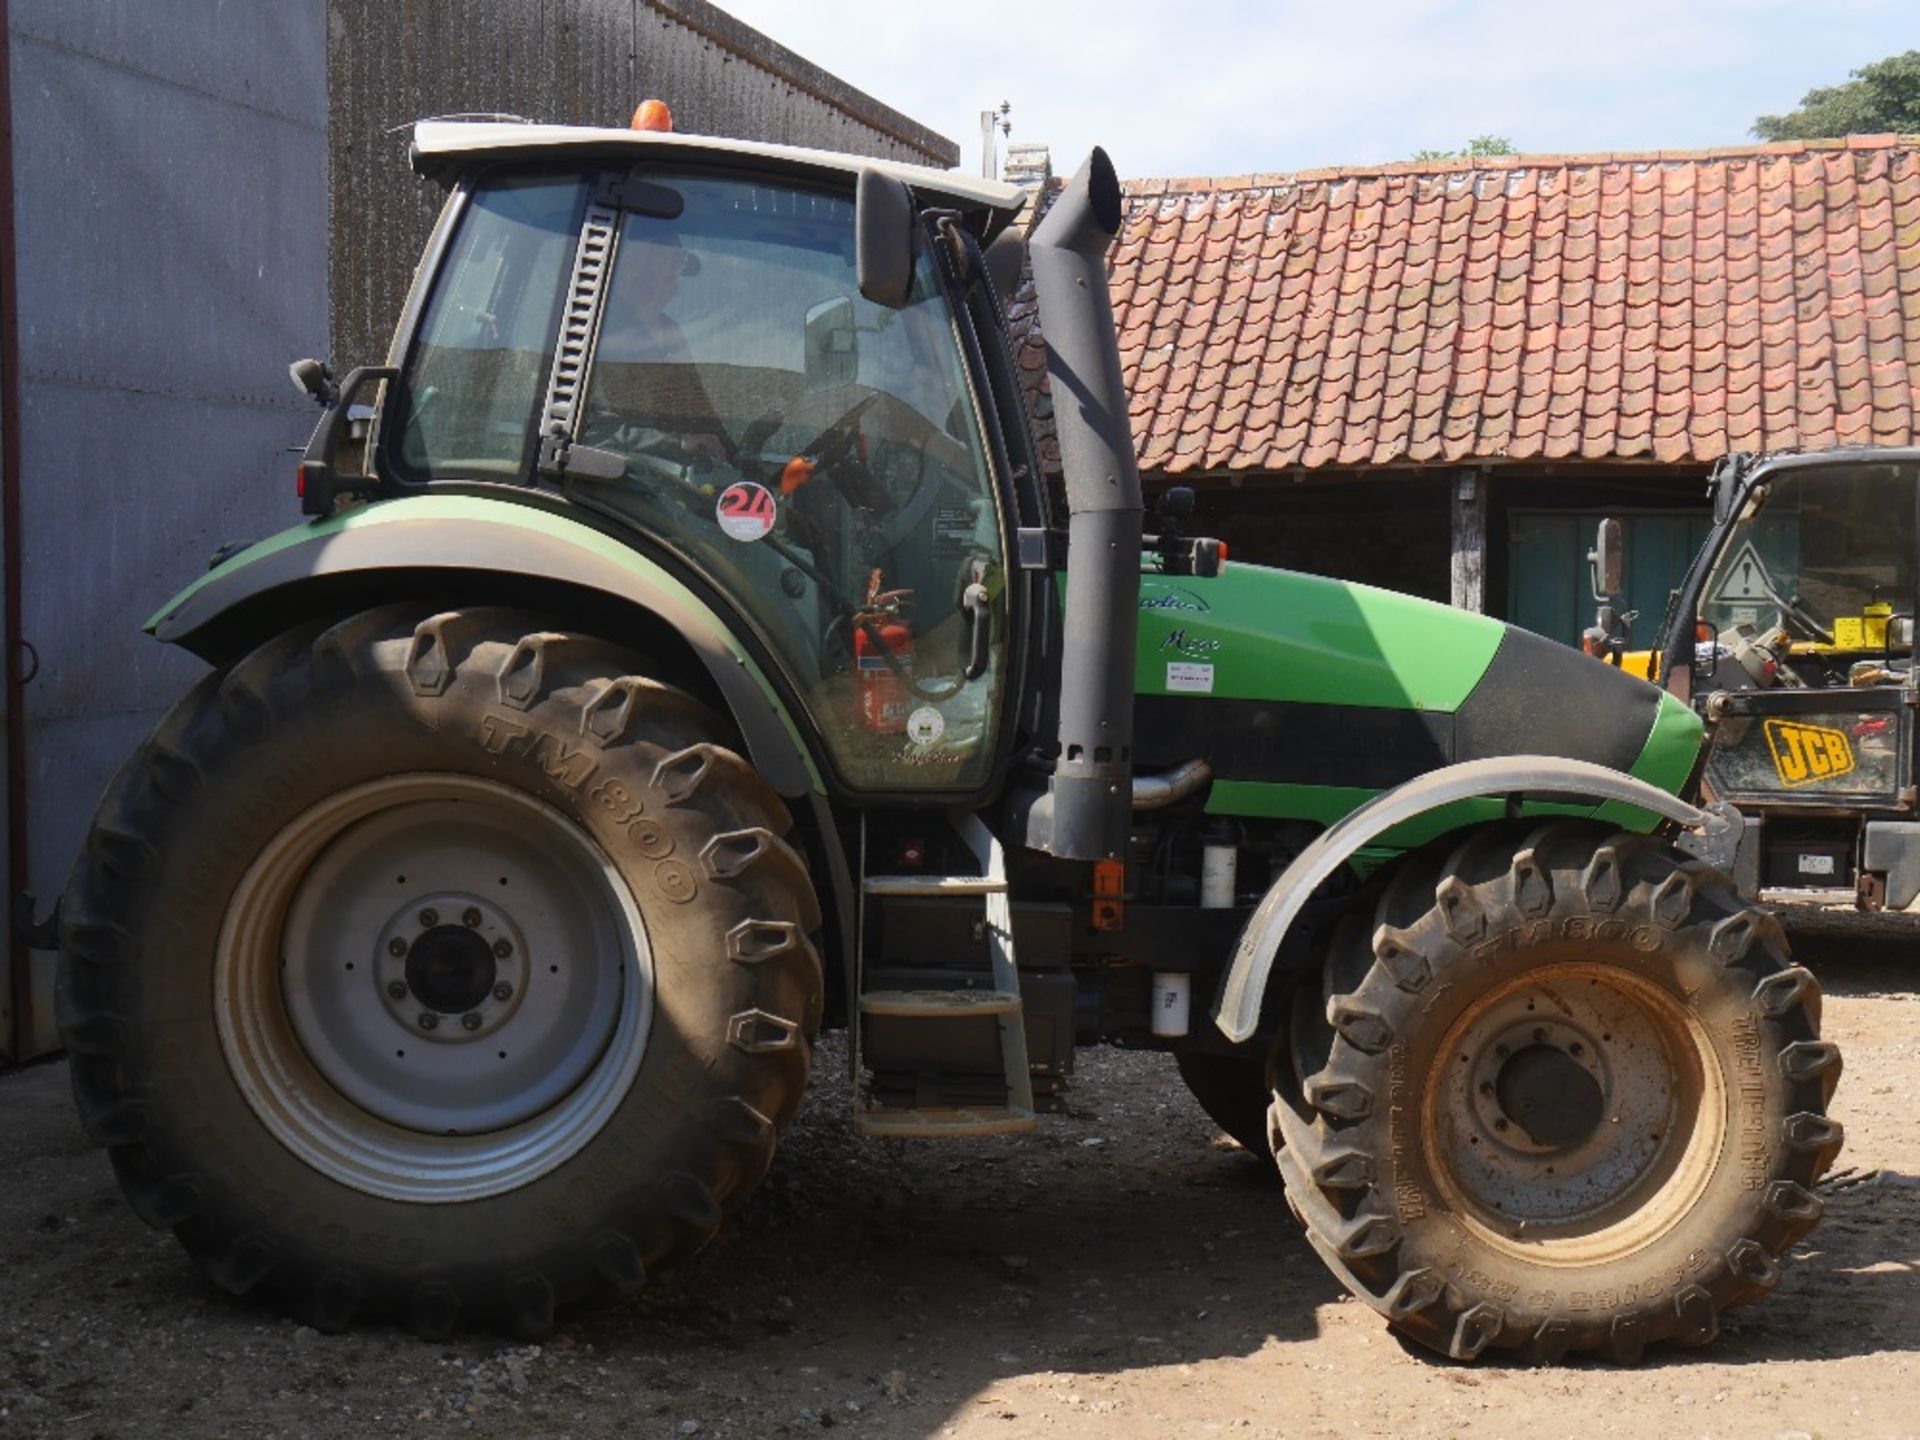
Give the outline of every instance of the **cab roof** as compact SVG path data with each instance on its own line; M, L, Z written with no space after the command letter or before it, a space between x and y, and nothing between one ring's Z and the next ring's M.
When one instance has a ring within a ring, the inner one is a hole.
M989 229L999 229L1024 207L1027 195L1020 187L967 174L847 153L695 134L492 121L422 120L415 125L411 153L412 166L419 173L439 179L477 159L593 154L638 160L644 157L682 159L742 157L800 178L852 178L868 167L898 178L926 200L990 212Z

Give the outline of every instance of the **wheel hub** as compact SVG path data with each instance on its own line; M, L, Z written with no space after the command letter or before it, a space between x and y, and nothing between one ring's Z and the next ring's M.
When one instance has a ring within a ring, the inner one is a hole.
M414 942L405 958L405 984L422 1003L435 1012L457 1014L474 1011L489 997L494 986L494 957L489 943L465 927L442 924L431 929Z
M1593 1075L1560 1049L1550 1044L1534 1043L1517 1050L1504 1063L1495 1082L1495 1095L1501 1109L1539 1146L1570 1148L1586 1140L1602 1122L1605 1096Z
M550 940L536 956L514 914L527 903L524 887L505 905L478 893L439 889L402 898L369 948L368 972L375 976L380 999L397 1025L417 1037L454 1045L492 1039L515 1015L533 989L549 992L535 1000L549 999L563 984L554 978L563 951ZM425 856L412 869L423 870Z

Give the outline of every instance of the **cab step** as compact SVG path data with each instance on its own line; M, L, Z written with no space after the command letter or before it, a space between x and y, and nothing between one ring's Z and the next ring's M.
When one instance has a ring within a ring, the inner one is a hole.
M862 1135L879 1138L925 1138L1026 1133L1037 1128L1034 1111L1013 1106L973 1106L872 1110L855 1112L856 1127Z
M944 988L886 988L860 993L854 1015L854 1066L858 1075L861 1030L870 1021L896 1035L912 1035L893 1048L908 1059L898 1075L875 1072L873 1085L856 1101L856 1127L864 1135L903 1138L1021 1133L1035 1129L1034 1090L1026 1040L1026 1019L1014 954L1010 903L1003 848L976 814L956 810L950 819L981 868L979 874L864 875L861 886L866 897L945 899L978 896L984 912L974 933L985 942L987 966L977 977L981 983ZM982 1073L970 1056L955 1067L953 1057L984 1039L970 1023L977 1018L991 1023L992 1071ZM860 972L865 970L864 923L858 944Z
M878 875L865 878L863 889L867 895L898 897L943 897L1001 895L1007 893L1007 883L1003 878L956 875Z
M1021 996L990 989L958 989L875 991L860 995L860 1010L863 1015L906 1018L949 1019L957 1017L1019 1015L1024 1011Z

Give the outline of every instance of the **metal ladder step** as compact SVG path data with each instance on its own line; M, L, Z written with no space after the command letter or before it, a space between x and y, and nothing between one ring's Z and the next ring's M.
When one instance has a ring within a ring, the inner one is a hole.
M971 1106L973 1107L892 1109L855 1112L856 1128L865 1136L888 1138L926 1138L942 1136L977 1136L1031 1132L1037 1127L1033 1110L1010 1106Z
M959 988L868 992L860 996L859 1007L862 1015L910 1018L947 1019L972 1016L1019 1015L1024 1011L1021 996L996 990Z
M863 889L866 894L881 896L944 897L997 895L1007 893L1007 884L1003 878L956 875L876 875L864 879Z
M974 989L878 991L861 995L853 1019L854 1041L850 1051L857 1076L860 1023L870 1016L932 1021L978 1016L995 1018L1006 1099L1005 1105L863 1108L856 1098L856 1126L863 1135L901 1138L1019 1133L1034 1130L1036 1122L1023 1007L1014 953L1011 911L1003 848L976 814L955 810L950 819L983 871L980 875L880 875L864 877L861 888L869 896L916 897L981 896L991 986ZM859 947L864 965L864 921ZM866 860L863 828L862 869Z

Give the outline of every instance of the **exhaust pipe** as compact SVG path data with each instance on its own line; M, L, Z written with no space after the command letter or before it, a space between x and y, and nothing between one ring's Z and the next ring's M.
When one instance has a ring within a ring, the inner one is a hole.
M1030 237L1029 250L1047 359L1068 504L1068 575L1059 702L1059 755L1028 840L1062 859L1120 859L1125 853L1132 797L1131 750L1143 505L1108 288L1105 255L1123 219L1122 195L1106 152L1096 147Z

